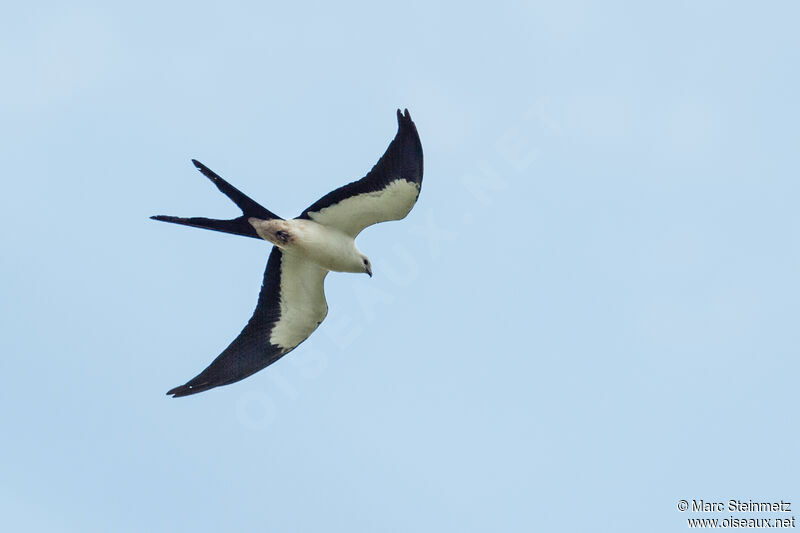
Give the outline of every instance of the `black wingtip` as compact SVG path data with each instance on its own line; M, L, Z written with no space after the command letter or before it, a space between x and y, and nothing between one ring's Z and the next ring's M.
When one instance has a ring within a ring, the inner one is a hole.
M219 383L213 384L207 380L197 383L192 383L196 380L191 380L191 381L183 385L172 388L166 394L175 398L184 397L206 391L225 383Z
M148 217L152 220L168 222L176 222L176 220L179 220L179 217L160 215L156 215Z
M176 387L168 391L166 395L170 396L173 398L177 398L192 394L190 390L188 392L184 386Z
M182 386L174 387L165 394L174 398L182 397L197 393L207 389L194 389L187 385L180 385Z
M413 124L410 114L407 108L402 111L398 107L397 111L397 115L398 125L401 126L405 123L406 124L410 123Z

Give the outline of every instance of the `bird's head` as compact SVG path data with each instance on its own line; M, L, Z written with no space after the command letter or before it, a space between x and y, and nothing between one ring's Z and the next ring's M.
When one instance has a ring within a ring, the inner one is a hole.
M361 254L361 262L363 267L363 271L369 275L371 278L372 276L372 269L371 264L369 260L365 255Z

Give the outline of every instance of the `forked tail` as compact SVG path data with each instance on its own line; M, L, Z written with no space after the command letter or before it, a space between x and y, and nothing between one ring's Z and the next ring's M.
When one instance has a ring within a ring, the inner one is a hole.
M234 219L224 220L211 219L202 217L192 217L188 218L160 215L151 217L151 219L239 235L261 239L247 219L251 217L267 220L276 219L284 220L265 208L244 194L197 160L192 159L193 163L198 170L215 184L218 189L235 203L242 210L243 215Z

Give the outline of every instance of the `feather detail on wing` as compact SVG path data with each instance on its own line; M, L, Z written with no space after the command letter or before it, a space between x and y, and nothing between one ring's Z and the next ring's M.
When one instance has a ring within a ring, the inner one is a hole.
M382 157L365 177L332 191L307 208L298 218L306 218L327 226L336 228L353 237L369 226L376 223L404 218L414 206L420 191L423 174L423 153L416 127L406 109L404 114L397 110L398 132Z
M303 342L318 326L328 313L324 293L324 279L328 271L293 254L282 252L278 247L273 247L264 275L262 287L254 314L237 338L200 374L185 384L171 389L167 394L176 397L194 394L243 379L273 363Z

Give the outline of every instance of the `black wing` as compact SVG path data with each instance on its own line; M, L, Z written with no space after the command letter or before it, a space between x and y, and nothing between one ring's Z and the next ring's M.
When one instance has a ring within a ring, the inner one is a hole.
M178 397L194 394L241 380L266 367L288 353L309 336L323 320L327 312L324 294L324 279L327 271L294 255L284 253L274 246L269 257L257 306L252 317L239 335L205 370L184 385L173 388L166 394Z
M420 191L423 175L423 152L417 129L407 109L404 114L397 110L398 132L382 157L365 177L332 191L307 208L298 218L310 219L322 224L340 229L351 236L355 236L366 227L379 222L402 219L406 216L416 202Z

